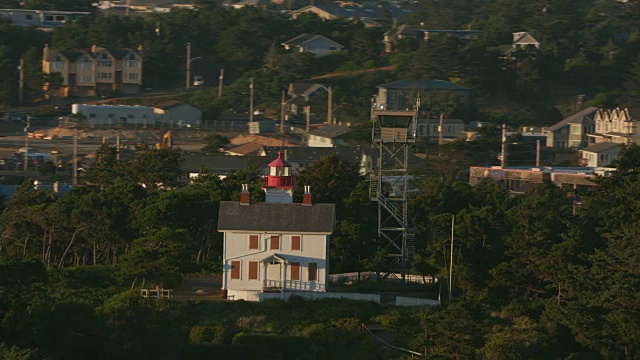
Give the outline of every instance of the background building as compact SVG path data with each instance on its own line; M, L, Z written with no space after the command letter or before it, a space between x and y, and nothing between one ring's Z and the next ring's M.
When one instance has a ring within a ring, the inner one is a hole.
M378 92L376 100L376 105L378 110L405 110L414 108L418 95L424 101L431 92L438 91L445 91L457 93L465 97L469 95L470 89L465 87L442 80L402 80L378 86Z
M108 105L72 104L72 114L77 114L85 116L86 125L95 126L133 125L151 126L155 125L156 119L154 108L143 106Z
M86 96L109 95L117 91L127 94L137 94L141 91L143 68L142 46L137 49L122 49L104 48L93 45L90 49L56 50L50 49L46 44L43 51L42 70L44 74L60 73L61 82L55 84L50 81L45 84L45 90L51 95L67 97L72 96Z
M184 127L199 127L202 123L202 111L199 109L189 104L179 101L173 100L169 100L156 105L154 109L155 114L157 115L158 121L165 125Z

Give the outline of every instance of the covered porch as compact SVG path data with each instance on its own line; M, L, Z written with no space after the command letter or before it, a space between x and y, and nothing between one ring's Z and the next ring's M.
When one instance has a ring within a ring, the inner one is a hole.
M263 268L262 275L262 291L268 293L290 291L326 291L325 285L321 282L316 280L310 281L303 281L302 268L299 262L292 262L284 256L280 254L275 254L265 257L261 262Z

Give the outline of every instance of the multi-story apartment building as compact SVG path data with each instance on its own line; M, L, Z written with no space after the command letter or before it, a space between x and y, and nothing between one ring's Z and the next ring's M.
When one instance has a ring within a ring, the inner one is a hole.
M94 45L89 49L57 50L49 49L48 45L44 46L42 68L44 74L60 73L62 82L56 91L56 95L65 97L74 96L86 96L107 95L114 91L120 91L125 94L136 94L140 92L143 72L143 57L142 48L134 49L125 48L121 49L105 48ZM45 84L45 90L49 90L49 84Z
M90 12L63 11L47 10L13 9L0 9L0 21L6 21L10 22L15 26L34 27L41 29L51 29L85 16L91 16Z
M628 108L623 109L618 108L614 109L600 109L596 112L595 119L595 133L587 135L594 139L594 143L609 142L623 144L640 143L640 132L639 121L631 114Z

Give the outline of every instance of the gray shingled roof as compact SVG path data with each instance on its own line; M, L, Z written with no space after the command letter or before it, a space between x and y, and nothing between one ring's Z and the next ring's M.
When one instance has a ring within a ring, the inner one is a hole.
M349 162L359 162L363 155L363 149L359 147L320 148L312 147L288 147L283 149L282 147L266 147L266 157L271 159L277 157L277 153L280 152L286 153L286 160L292 163L301 162L314 162L332 154L335 154Z
M616 148L616 147L620 147L620 144L609 142L604 142L600 143L597 143L588 147L582 149L583 152L592 152L596 153Z
M235 171L247 169L252 161L253 162L261 166L265 166L272 160L265 157L257 156L237 156L215 155L189 155L185 156L185 160L181 168L185 172L196 172L200 170L202 166L206 166L212 173L224 174L230 171Z
M564 127L569 124L594 125L594 117L599 108L593 107L589 107L584 109L577 113L572 115L557 123L545 129L548 131L555 131L560 129Z
M310 136L311 135L319 136L329 138L335 138L350 132L350 128L343 126L330 124L318 129L309 132Z
M314 204L310 206L297 203L288 204L272 203L256 203L248 205L243 205L235 201L222 201L220 207L218 222L218 231L225 231L283 232L308 233L324 233L329 234L333 232L335 223L335 204Z
M292 47L297 46L301 46L307 43L321 39L323 39L336 45L343 48L344 46L322 35L315 34L311 34L303 33L289 40L282 43L283 46L288 46Z
M377 86L378 88L393 89L416 89L439 90L461 90L468 91L469 89L465 87L442 80L402 80L382 85Z
M326 89L323 84L313 83L292 83L289 85L288 94L291 96L298 96L296 95L308 96L323 88Z

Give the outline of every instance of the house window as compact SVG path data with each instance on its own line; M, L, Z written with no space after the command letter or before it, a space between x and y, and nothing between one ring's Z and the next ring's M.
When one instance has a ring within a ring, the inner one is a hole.
M249 264L249 274L248 276L249 280L257 280L258 278L258 262L252 261L250 261Z
M93 64L91 60L85 57L84 56L80 62L80 70L85 70L85 71L94 69L93 68Z
M108 118L113 118L116 116L113 114L108 114Z
M255 250L259 249L259 236L257 235L250 235L249 242L249 249Z
M132 114L128 114L128 118L131 119L135 118L134 117L134 115Z
M600 154L600 161L605 161L606 159L606 158L605 154Z
M51 70L64 70L65 68L65 62L64 60L60 55L56 56L55 61L51 63Z
M112 73L108 72L110 73L98 73L97 75L97 79L101 79L110 80L112 79Z
M301 250L301 237L299 236L292 236L291 240L292 242L291 249L294 250Z
M55 17L56 21L64 21L65 19L65 17L60 15Z
M337 47L329 47L329 50L337 50Z
M271 236L270 241L270 249L275 250L281 249L280 248L280 237L278 236Z
M55 18L51 15L46 15L45 17L45 21L53 21L54 19Z
M128 56L128 60L126 62L126 66L132 68L137 68L140 66L140 62L133 53Z
M96 114L94 113L90 113L89 116L91 118L96 118Z
M231 279L240 279L240 261L232 261L231 264Z
M26 15L26 20L33 20L33 15Z
M78 76L78 82L81 83L91 83L92 81L92 76L80 75L82 76Z
M317 281L317 263L309 263L308 266L308 281Z
M139 78L139 74L137 73L128 73L127 78L130 80L138 80Z
M103 53L99 58L98 62L98 66L103 67L111 67L113 64L112 59L105 53Z
M300 263L298 262L292 262L290 268L290 280L300 281Z

